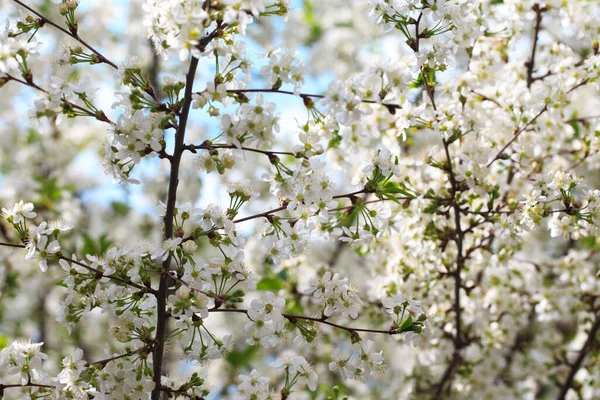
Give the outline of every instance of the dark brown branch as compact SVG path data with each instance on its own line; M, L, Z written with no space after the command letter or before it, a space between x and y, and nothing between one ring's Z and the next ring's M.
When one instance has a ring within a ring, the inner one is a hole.
M291 95L296 96L294 92L284 90L268 88L249 88L247 89L228 89L227 92L232 94L247 93L275 93ZM301 97L324 98L326 95L317 94L299 93L297 96Z
M231 94L248 93L273 93L291 95L296 96L303 98L323 98L327 96L320 94L316 94L300 93L297 95L294 92L276 89L270 89L266 88L262 89L261 88L257 89L230 89L226 91ZM374 104L378 104L383 106L387 108L390 112L393 110L400 109L402 106L398 104L388 103L383 103L375 101L376 100L361 99L361 103Z
M193 56L186 77L186 83L184 101L175 138L174 152L170 161L171 165L166 212L164 218L164 239L170 239L173 235L173 221L177 195L177 189L179 181L179 169L182 156L185 149L185 136L190 109L192 100L192 91L197 67L199 60ZM157 320L154 353L153 356L153 368L155 387L152 393L152 400L159 400L161 391L161 382L166 331L167 319L166 303L168 287L171 255L162 264L163 272L161 276L157 297Z
M507 148L513 143L514 143L521 134L528 129L530 125L538 119L542 114L548 110L548 104L546 104L538 114L520 129L515 129L515 133L513 137L497 154L488 164L487 167L490 167L493 163L499 159ZM569 94L575 90L589 82L589 78L582 78L580 82L568 90L566 93Z
M164 218L164 239L170 239L173 235L174 213L177 196L177 189L179 181L179 169L182 156L185 150L185 136L192 100L194 80L199 61L197 58L192 57L186 77L185 92L177 130L175 136L175 143L173 153L169 160L171 164L166 212ZM161 276L157 296L157 319L154 350L153 355L153 379L155 383L155 387L151 395L151 400L159 400L161 393L161 382L168 313L166 309L166 303L170 278L169 272L172 257L169 255L162 265L163 272ZM209 43L218 36L228 26L218 21L218 26L214 31L204 37L197 46L200 52L204 52Z
M0 246L10 247L19 248L25 248L25 245L20 244L16 244L10 243L0 242Z
M569 390L573 385L574 379L576 374L581 367L587 355L593 347L596 340L596 336L600 328L600 314L596 314L593 326L591 328L586 341L583 346L579 352L578 356L575 361L571 364L569 374L567 378L561 387L557 400L564 400Z
M63 96L61 99L62 102L72 108L80 111L87 115L87 116L92 117L100 121L108 123L114 126L116 125L113 121L108 118L104 112L100 110L96 113L93 112L76 104L69 101ZM49 93L47 90L34 83L33 81L29 82L20 79L8 74L4 76L9 80L11 80L20 83L26 86L30 87L47 94Z
M199 145L186 145L184 149L195 152L194 150L202 150L225 149L242 150L247 151L254 152L266 155L270 157L278 155L287 155L291 156L296 157L296 153L291 152L275 151L262 150L255 148L243 147L238 147L234 145L222 144L214 144L208 145L203 144Z
M118 281L126 285L131 286L138 289L143 292L147 293L156 294L156 292L154 289L140 285L134 282L111 275L106 275L101 271L76 260L67 257L59 253L59 258L82 267L96 274L96 278L98 279L102 277L106 277L113 280Z
M578 88L588 83L589 82L589 78L583 78L585 79L581 79L581 81L576 85L570 89L567 93L571 93L572 92Z
M252 215L247 217L237 219L232 222L235 223L239 223L263 217L268 218L270 215L283 210L287 209L287 206L284 205L261 213Z
M434 89L430 87L424 72L423 66L421 64L420 70L424 85L428 96L432 104L433 109L437 111L434 95ZM416 37L414 43L414 48L412 45L411 47L414 53L418 53L420 48L420 43L421 35L419 31L419 26L423 16L422 11L418 16L415 22L415 33Z
M190 290L204 295L206 296L214 299L218 302L222 304L226 301L226 298L224 298L220 296L215 294L192 286L186 282L182 279L175 276L171 276L171 278L179 282Z
M452 358L437 385L435 396L436 399L441 399L447 385L451 383L451 379L462 358L461 351L464 345L463 341L461 296L460 291L462 286L461 273L465 266L466 257L463 250L465 233L462 228L461 221L461 211L460 206L455 199L459 189L452 164L452 160L449 149L449 143L443 138L444 151L446 156L447 171L451 187L451 197L452 201L451 206L454 212L454 221L455 229L453 239L457 247L456 264L455 269L452 274L454 281L454 304L453 308L455 315L455 333L452 338L454 348Z
M423 16L423 12L420 12L416 20L415 25L415 36L416 34L414 52L418 54L420 47L420 42L421 36L419 30L419 26Z
M379 333L391 335L402 333L395 330L391 328L388 330L384 330L365 328L357 328L349 327L337 324L329 321L323 318L310 317L306 316L289 314L282 314L282 316L288 320L293 323L298 320L304 320L311 321L331 326L339 329L344 330L350 333L356 332ZM240 313L247 314L247 310L243 309L209 309L209 312L225 312Z
M458 365L460 361L460 353L454 351L451 359L443 373L440 381L437 386L435 395L434 399L441 399L444 392L445 386L450 379Z
M48 352L49 345L47 337L47 319L48 315L45 307L49 291L50 290L44 289L39 291L37 302L36 316L38 331L39 336L38 341L43 344L41 348L41 352Z
M261 213L238 219L233 221L233 223L237 223L246 222L246 221L263 217L268 218L272 214L287 209L287 204ZM346 194L339 195L333 196L333 199L350 198L359 194L369 193L364 189L358 191Z
M497 214L512 214L516 211L508 210L493 210L475 211L471 211L467 209L462 209L461 212L465 214L481 215L482 216Z
M545 73L541 75L534 77L532 77L532 82L538 81L539 80L543 80L549 76L552 76L557 74L560 72L555 72L550 70ZM597 54L595 51L589 56L581 58L578 62L571 66L571 68L575 67L579 67L583 65L588 58L592 55L596 55Z
M77 265L82 267L94 273L97 280L104 277L120 282L124 284L138 289L143 292L147 293L156 294L154 289L143 286L131 281L123 279L113 275L106 275L101 271L95 268L89 266L79 261L70 258L65 256L60 252L56 254L58 258ZM25 245L21 244L16 244L10 243L0 242L0 246L20 248L25 248Z
M503 108L503 107L498 101L480 93L476 91L472 90L470 92L480 97L482 100L491 102L498 106L498 107Z
M114 69L118 69L117 65L109 60L105 57L99 52L87 43L77 34L73 33L50 20L40 13L34 9L28 6L22 2L18 0L13 0L13 1L37 16L43 20L45 24L46 23L54 27L77 41L94 53L97 57L100 63L105 63L109 65Z
M8 388L19 388L32 387L39 388L54 389L55 387L50 385L38 384L30 382L29 382L25 384L0 384L0 397L1 399L4 394L4 390Z
M545 105L540 112L536 115L521 128L516 131L511 139L496 155L488 164L487 167L489 167L496 161L501 158L505 150L517 140L520 135L540 117L543 113L547 111L549 105Z
M581 123L585 123L590 122L588 121L592 119L596 119L600 118L600 115L593 115L589 116L573 118L563 121L568 124L576 122Z
M536 16L534 29L533 42L531 54L529 60L525 63L526 69L526 77L527 87L530 88L534 80L533 76L533 72L535 63L535 58L537 49L539 34L541 26L542 16L543 12L547 9L545 7L541 7L537 3L532 6L532 10L535 12Z
M153 346L147 345L140 348L130 351L126 353L100 360L90 363L85 364L86 367L97 366L104 368L109 362L134 355L140 353L149 352Z
M155 100L159 100L163 95L159 81L158 77L160 72L161 66L161 60L156 51L154 51L152 40L148 38L148 42L150 46L150 50L152 55L152 59L151 64L149 70L149 79L151 86L154 90L156 95Z

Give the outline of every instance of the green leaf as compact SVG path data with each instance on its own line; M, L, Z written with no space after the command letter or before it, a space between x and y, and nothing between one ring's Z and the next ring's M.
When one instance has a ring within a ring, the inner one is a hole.
M57 182L56 178L49 179L40 177L39 181L40 181L41 185L40 192L42 196L51 201L55 201L61 199L61 189L57 186Z
M257 284L257 290L272 291L277 291L285 288L286 284L283 280L276 276L266 276L260 280Z
M409 315L407 319L403 322L399 329L399 332L405 332L412 331L413 329L413 323L412 316Z
M390 200L400 204L400 200L396 198L396 195L400 194L411 199L415 198L414 194L411 193L403 187L400 187L397 183L393 182L387 182L385 185L377 187L376 194L380 197L385 197Z
M398 204L400 204L400 202L394 195L386 193L384 193L383 196L394 202Z
M582 244L589 249L595 251L600 251L600 239L594 236L589 236L581 239Z
M573 128L574 132L574 138L578 139L579 138L581 137L581 131L580 124L574 119L577 117L573 117L574 120L569 123L569 125Z
M117 201L113 201L112 203L111 201L111 207L116 214L120 216L126 216L129 212L131 208L127 203Z
M304 309L301 303L295 300L291 299L286 302L286 307L285 309L287 313L292 314L303 314L305 310Z
M14 297L17 293L17 291L20 285L20 275L18 271L14 271L8 270L6 273L5 280L4 295L7 296Z
M234 349L234 350L230 352L226 358L227 362L234 367L244 367L249 365L251 361L254 357L257 351L257 348L253 346L248 346L241 350Z
M311 1L305 0L303 6L304 4L304 16L305 22L309 29L309 36L306 44L310 45L316 42L320 39L323 34L323 29L315 15L315 11Z
M426 213L431 214L433 214L437 213L437 212L441 206L442 205L435 201L432 201L423 211Z
M287 269L282 269L277 275L280 279L287 282L289 277L289 273Z
M401 194L407 197L414 199L415 195L408 191L404 186L400 187L401 186L394 182L387 182L385 186L384 185L384 189L386 193Z
M342 138L337 131L334 134L332 139L328 141L328 147L326 148L330 149L333 148L338 147L342 140Z
M9 340L8 336L4 335L0 335L0 349L2 349L8 345Z
M424 84L424 79L422 74L420 72L418 76L409 86L409 89L414 89L422 87Z
M97 255L101 255L105 253L109 249L113 242L108 238L107 234L103 234L97 238L94 238L88 234L82 233L84 243L81 252L83 254Z

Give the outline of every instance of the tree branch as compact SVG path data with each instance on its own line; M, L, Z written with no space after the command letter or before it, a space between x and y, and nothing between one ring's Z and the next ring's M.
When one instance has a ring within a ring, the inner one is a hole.
M457 247L456 266L452 274L454 281L454 304L453 308L455 313L455 333L452 339L454 348L452 359L446 369L437 385L435 396L436 399L441 399L443 393L461 359L461 351L463 347L462 317L461 296L460 291L462 286L461 273L465 266L466 257L463 253L463 250L465 233L462 228L461 221L461 211L460 206L456 200L456 196L459 192L459 188L457 183L452 164L452 160L449 149L449 143L443 138L444 149L446 157L448 175L451 186L451 191L452 207L454 211L454 223L455 227L453 239Z
M96 366L100 366L102 369L107 364L112 361L127 357L139 353L148 352L152 349L152 345L147 345L142 347L128 352L123 354L118 355L104 359L94 362L85 364L86 367Z
M536 2L532 7L532 9L536 15L534 30L532 50L529 60L525 63L526 69L526 80L527 86L529 89L534 81L533 74L536 52L538 43L538 39L541 26L542 14L546 9L545 7L541 7Z
M471 90L471 93L475 94L475 95L480 97L483 101L488 101L493 103L502 109L503 107L498 101L485 95L478 92L474 90Z
M95 113L76 104L69 101L63 96L61 100L63 103L73 108L82 112L86 115L94 118L100 121L108 123L113 126L117 125L111 120L110 120L102 110L99 110ZM45 89L36 84L32 81L28 82L15 77L9 74L5 74L6 79L14 81L35 89L44 93L48 94L49 92Z
M547 111L549 105L545 105L540 111L540 112L536 115L521 128L516 131L511 139L496 155L486 166L489 167L502 156L505 150L517 140L520 135L540 117L543 113Z
M254 152L266 155L270 157L278 155L287 155L291 156L296 157L296 153L292 152L276 151L261 150L256 148L243 147L238 147L234 145L222 144L202 144L198 145L186 145L185 150L191 151L195 153L195 150L204 150L225 149L242 150L247 151Z
M41 388L54 389L55 387L50 385L38 384L29 382L25 384L1 384L0 382L0 399L2 398L4 394L4 390L8 388L21 388L30 387Z
M287 319L293 323L298 320L304 320L311 321L331 326L339 329L344 330L350 333L356 332L379 333L391 335L403 333L404 332L399 332L391 328L388 330L384 330L365 328L357 328L349 327L341 325L331 322L326 319L322 318L311 317L299 315L287 314L282 314L283 317ZM248 310L242 309L209 309L209 312L219 312L240 313L247 314Z
M168 192L168 196L164 221L165 228L164 235L165 240L173 237L173 221L177 195L177 189L179 181L179 169L182 156L185 149L185 136L190 109L192 100L192 91L197 67L199 60L193 56L186 77L186 83L183 107L180 115L178 127L175 137L175 145L173 155L170 159L171 167ZM157 298L157 320L154 353L153 356L153 368L155 387L152 393L152 400L159 400L161 391L161 382L165 340L167 319L166 303L168 288L170 264L171 264L171 255L162 263L163 271L161 275Z
M272 214L287 209L287 204L261 213L238 219L233 221L233 223L239 223L258 218L263 217L268 218ZM366 188L358 191L346 194L338 195L332 197L333 199L350 198L358 194L367 193Z
M54 27L77 41L94 53L99 59L100 63L105 63L109 65L114 69L118 69L117 65L109 60L98 51L87 43L77 34L71 32L55 23L34 9L28 6L22 2L18 0L13 0L13 1L37 16L50 25Z
M571 365L568 377L561 387L557 400L564 400L569 390L573 385L575 375L581 367L585 358L589 352L592 348L596 340L596 336L600 328L600 313L596 315L594 324L591 328L586 341L580 351L577 358Z
M124 284L138 289L143 292L148 293L155 294L156 291L154 289L143 286L131 281L123 279L113 275L106 275L101 271L95 268L89 266L79 261L70 258L65 256L60 252L56 254L58 258L77 265L82 267L94 273L97 280L104 277L120 282ZM24 248L27 246L20 244L16 244L10 243L0 242L0 246L19 248Z
M177 130L175 136L175 144L172 156L169 160L171 164L166 212L164 218L164 238L169 239L173 237L174 210L176 204L180 162L185 149L185 135L192 101L193 87L195 76L199 61L197 58L192 57L186 77L186 83L182 109L179 118ZM157 319L154 350L153 355L153 378L155 385L151 395L151 400L159 400L161 392L161 383L165 340L168 314L166 308L166 302L170 277L169 272L172 258L170 254L162 265L163 271L161 275L157 297ZM227 25L218 20L216 29L201 40L197 47L202 53L211 41L218 36Z
M295 92L276 89L262 88L256 89L230 89L226 91L231 94L248 93L275 93L296 96L303 98L323 98L327 95L317 94L300 93L296 95ZM373 104L377 104L381 105L385 107L393 114L393 110L394 111L403 107L398 104L378 102L374 100L361 99L361 103ZM200 92L197 94L201 94Z

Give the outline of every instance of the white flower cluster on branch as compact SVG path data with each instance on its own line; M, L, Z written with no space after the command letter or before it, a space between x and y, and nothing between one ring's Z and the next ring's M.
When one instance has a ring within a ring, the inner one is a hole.
M515 398L598 399L600 308L600 192L597 188L600 145L598 106L600 5L590 1L340 0L290 3L286 0L132 0L126 35L129 55L117 64L107 54L124 55L123 48L105 32L115 27L111 7L92 5L83 10L75 0L58 0L41 11L19 0L12 1L20 9L0 32L0 86L8 99L0 98L7 127L0 125L0 200L4 205L0 227L0 398L94 399L231 398L245 399L368 398L392 399ZM111 197L99 177L84 177L96 157L127 199L96 207L93 197ZM33 117L35 128L29 128L21 116ZM154 51L149 59L142 49L146 45Z

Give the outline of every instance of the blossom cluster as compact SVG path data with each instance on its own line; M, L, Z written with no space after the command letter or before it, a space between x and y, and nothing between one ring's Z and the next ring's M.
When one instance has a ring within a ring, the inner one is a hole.
M164 145L164 132L160 127L163 117L160 115L148 115L141 112L134 111L120 116L113 130L111 139L105 143L105 171L113 176L117 180L129 183L140 183L129 176L134 166L139 163L141 158L146 155L161 151Z
M22 385L32 380L41 381L45 374L41 367L42 361L47 359L47 355L40 351L43 343L33 343L20 341L16 341L0 350L0 371L4 372L9 375L20 375L20 381Z
M250 321L245 324L244 329L247 338L246 342L251 345L260 344L266 347L273 347L278 343L279 339L284 333L284 320L282 312L285 306L285 300L281 298L277 298L273 293L267 291L264 300L253 300L247 313Z
M325 271L322 276L311 280L307 293L312 295L315 302L319 304L324 304L323 315L329 317L336 311L341 313L345 317L357 318L363 302L357 294L357 289L348 283L348 278L341 278L339 273L333 273L330 271Z
M304 67L302 61L297 58L298 54L280 49L273 50L266 55L269 60L269 64L262 67L259 71L263 74L267 74L267 84L269 85L275 90L279 89L284 83L290 83L294 85L294 93L298 96L300 88L304 82Z
M201 53L199 46L203 37L215 26L226 24L236 29L239 33L244 34L247 27L254 19L262 14L269 13L285 14L288 8L287 1L268 2L263 0L238 0L224 2L216 6L211 3L198 2L187 2L180 0L165 1L147 0L143 6L145 13L144 23L155 46L156 52L168 59L170 50L177 52L181 61L186 60L190 54L197 59Z
M54 31L66 40L47 40L46 32L61 26L29 6L0 35L0 86L10 86L12 96L0 97L3 121L0 201L4 204L0 226L0 287L2 294L0 369L0 394L13 398L225 398L260 399L369 397L385 399L440 398L598 398L596 339L600 330L598 273L600 193L597 188L600 142L597 106L600 8L596 2L372 0L306 1L294 11L285 0L132 1L127 19L128 58L110 61L125 51L104 32L115 26L110 7L89 4L89 13L101 22L83 27L78 0L56 1L65 27ZM84 177L79 163L90 154L101 154L106 175L122 184L125 201L113 199L98 205L94 190L107 191L102 177ZM32 90L37 94L30 109L37 128L25 129L22 104ZM152 59L145 57L142 47L155 47ZM41 52L39 38L56 51ZM19 341L26 335L45 344Z
M37 49L41 43L36 40L27 40L23 37L20 38L15 35L14 31L9 28L3 28L0 32L1 45L0 46L0 71L4 74L13 74L21 72L26 75L31 73L27 65L27 58L30 56L37 56Z
M234 399L243 400L248 400L257 398L264 399L272 399L287 398L295 385L300 386L307 385L310 390L315 391L317 387L318 376L303 356L299 356L294 354L286 354L276 360L272 365L275 370L284 370L286 374L285 385L278 393L269 388L270 378L261 376L257 370L253 369L248 375L244 374L239 375L240 384L237 387L238 392Z

